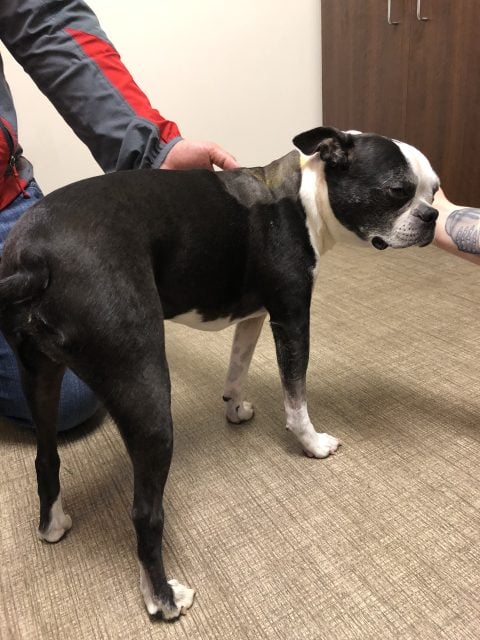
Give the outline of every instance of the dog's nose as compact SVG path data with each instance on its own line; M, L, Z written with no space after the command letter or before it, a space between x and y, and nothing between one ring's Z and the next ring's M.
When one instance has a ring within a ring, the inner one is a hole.
M440 212L427 204L418 206L413 212L413 215L420 218L424 222L432 223L436 221Z

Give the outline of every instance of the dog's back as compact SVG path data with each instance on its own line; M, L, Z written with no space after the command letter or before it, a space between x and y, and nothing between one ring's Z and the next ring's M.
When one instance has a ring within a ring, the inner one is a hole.
M274 190L263 175L263 169L248 169L219 174L204 170L186 172L141 170L115 173L80 181L53 192L24 215L14 228L7 242L0 271L0 306L11 319L31 313L27 310L31 303L45 323L60 327L65 321L57 301L63 299L70 315L78 312L87 320L89 305L101 306L110 313L128 297L127 279L137 291L150 286L146 279L152 276L159 294L165 319L181 316L195 309L205 321L223 317L242 318L262 308L262 289L269 286L268 271L278 260L275 254L269 255L264 249L275 251L284 258L291 243L293 223L296 237L303 237L302 245L309 245L302 214L290 216L287 205L280 206ZM296 209L295 197L299 184L295 182L288 205Z

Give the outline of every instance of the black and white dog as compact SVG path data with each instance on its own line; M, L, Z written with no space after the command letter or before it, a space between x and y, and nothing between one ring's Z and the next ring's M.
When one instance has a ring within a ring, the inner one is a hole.
M264 317L270 317L284 393L287 428L297 436L306 455L322 459L335 451L340 443L332 436L316 432L307 413L305 380L309 350L309 308L320 256L338 240L372 245L377 249L427 245L433 238L437 211L430 206L439 181L426 158L416 148L381 136L322 127L300 134L294 139L295 151L265 167L216 173L202 170L181 172L143 170L116 173L85 180L55 191L25 214L9 235L0 269L0 326L15 351L38 434L36 466L40 501L40 538L54 543L72 526L62 508L55 426L60 385L66 366L78 374L104 403L118 425L132 461L134 476L133 520L137 534L141 590L149 613L173 620L192 605L194 591L166 578L161 551L163 519L162 497L172 455L172 427L169 372L165 355L163 318L214 331L238 322L224 391L227 419L237 423L253 417L252 405L243 399L242 388Z

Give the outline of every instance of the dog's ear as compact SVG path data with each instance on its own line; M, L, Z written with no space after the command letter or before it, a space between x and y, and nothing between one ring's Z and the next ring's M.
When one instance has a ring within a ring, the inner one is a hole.
M321 159L329 166L339 166L348 164L348 154L354 144L354 139L352 133L344 132L332 127L319 127L299 134L293 140L293 144L303 153L307 155L312 155L318 153Z

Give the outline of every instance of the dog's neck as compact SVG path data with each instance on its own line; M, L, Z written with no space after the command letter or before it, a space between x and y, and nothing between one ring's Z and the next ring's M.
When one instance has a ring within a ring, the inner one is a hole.
M282 201L289 201L300 210L299 196L301 181L301 173L298 151L293 151L285 156L265 166L218 172L217 176L224 185L225 189L243 206L250 208L260 205L276 205Z
M300 154L295 150L279 159L274 161L263 168L264 180L267 187L274 192L281 192L283 197L297 198L300 190L301 180Z
M324 163L316 156L305 156L296 149L285 156L263 167L245 168L238 170L219 172L218 176L224 184L228 192L244 205L248 206L277 204L281 201L288 202L290 207L298 211L300 215L305 215L305 220L311 243L316 259L316 265L313 275L317 275L319 258L337 242L342 242L364 244L355 234L347 229L338 221L333 212L329 201L328 190L324 169Z
M300 154L295 150L265 166L245 169L243 171L247 172L264 189L265 197L269 200L278 201L284 199L289 199L294 200L298 199L301 185L301 177Z
M305 210L307 227L309 232L311 244L314 250L317 262L317 266L314 272L315 277L317 274L319 257L335 245L335 240L330 231L324 217L324 213L330 214L333 219L334 215L331 209L328 197L328 190L324 173L323 162L313 157L309 157L301 155L300 158L302 177L300 192L300 197Z
M325 175L324 162L316 156L308 156L300 154L300 162L302 178L300 189L300 198L306 214L306 220L312 245L316 255L318 265L318 259L338 242L365 246L364 242L339 222L330 205L328 186Z

